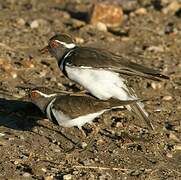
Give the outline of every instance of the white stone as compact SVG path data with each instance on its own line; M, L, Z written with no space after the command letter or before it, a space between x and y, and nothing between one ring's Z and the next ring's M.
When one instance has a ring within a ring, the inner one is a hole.
M67 174L63 176L63 180L71 180L73 178L71 174Z
M37 28L38 28L39 24L40 23L36 20L35 20L31 22L30 26L32 29Z
M96 28L98 31L102 31L106 32L107 31L107 27L104 23L100 22L99 22L96 24Z

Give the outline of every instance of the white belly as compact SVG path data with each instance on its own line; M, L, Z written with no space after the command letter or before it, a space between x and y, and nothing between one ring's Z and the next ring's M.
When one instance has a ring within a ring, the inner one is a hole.
M71 67L67 66L66 69L69 78L74 81L80 84L92 94L96 97L100 99L108 99L112 97L115 98L122 100L131 100L136 98L131 96L127 93L128 90L124 81L125 80L120 77L119 78L119 74L114 72L102 69L94 69L83 67Z
M85 115L72 119L65 115L60 111L58 111L54 109L52 109L52 111L59 125L65 127L71 127L75 126L79 128L80 129L87 123L91 124L93 120L97 117L98 117L106 111L110 110L108 109L102 110L97 112Z

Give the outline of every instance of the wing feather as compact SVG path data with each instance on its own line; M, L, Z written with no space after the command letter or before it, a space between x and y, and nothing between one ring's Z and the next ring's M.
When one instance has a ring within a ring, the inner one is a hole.
M77 47L67 58L68 62L75 66L80 66L96 68L101 68L111 70L119 73L122 74L130 76L138 76L143 77L149 79L156 80L165 79L169 79L169 77L164 75L158 70L152 69L142 65L133 62L128 60L126 57L119 56L112 53L108 51L100 49L85 47Z

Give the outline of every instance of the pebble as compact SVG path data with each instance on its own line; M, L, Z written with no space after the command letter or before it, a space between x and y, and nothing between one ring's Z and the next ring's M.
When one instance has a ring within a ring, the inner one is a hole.
M45 70L40 71L39 76L42 77L46 76L47 72L47 70L43 69Z
M24 26L26 22L25 21L23 18L18 18L17 20L17 24L21 26Z
M162 12L165 14L171 13L172 14L173 14L181 8L181 3L177 1L174 1L170 3L167 7L163 8Z
M79 173L79 171L73 171L74 176L75 175L78 175Z
M90 18L90 23L94 25L95 25L99 22L105 23L104 24L108 27L117 27L121 25L123 21L124 17L123 11L121 7L121 6L105 3L96 3L93 8L93 10Z
M74 177L70 174L67 174L63 176L63 180L70 180Z
M99 176L99 180L103 180L112 179L111 175L109 173L105 173Z
M23 174L23 177L30 177L32 175L30 173L26 172Z
M75 29L79 29L84 26L85 26L85 22L84 21L76 20L72 20L72 27Z
M87 147L87 143L83 142L81 144L82 149L83 148Z
M39 24L38 20L35 20L30 23L30 27L33 29L38 28Z
M160 108L158 108L153 111L155 112L161 112L163 110Z
M13 139L15 138L11 137L7 139L10 141L15 140Z
M22 140L25 140L25 137L22 135L21 135L18 137Z
M60 149L54 149L55 154L56 153L60 153Z
M18 92L20 96L25 96L26 94L25 90L19 90L19 92Z
M137 9L134 13L138 15L143 15L147 14L147 10L144 8L141 8Z
M177 110L181 110L181 105L178 105L177 108Z
M165 101L169 101L173 99L173 97L168 95L169 96L164 96L162 99Z
M77 44L82 44L86 41L84 39L79 37L75 37L75 40Z
M46 168L42 168L40 169L44 172L47 172Z
M19 161L15 160L14 163L16 165L20 164L19 163Z
M32 61L27 61L24 63L25 67L30 68L34 68L35 66Z
M181 152L181 144L176 144L178 145L175 145L174 149L176 150L180 150Z
M179 138L173 133L170 133L169 136L170 139L175 141L176 142L180 142Z
M162 87L161 83L152 82L151 85L151 87L155 90L163 88Z
M107 32L107 27L104 23L100 22L99 21L96 25L96 29L99 31Z
M85 159L87 160L82 160L81 162L84 166L88 166L93 164L95 162L91 159Z
M4 133L0 133L0 137L2 137L6 135Z
M47 180L53 180L53 176L48 176L43 179Z
M122 122L117 122L116 125L117 128L123 128L124 127Z
M16 79L17 77L17 73L14 71L13 71L10 73L13 79Z
M159 52L164 52L164 50L163 46L151 46L146 49L147 51L156 52L156 53Z
M174 156L170 153L168 153L165 155L169 158L172 158Z
M5 60L0 58L0 65L3 65Z

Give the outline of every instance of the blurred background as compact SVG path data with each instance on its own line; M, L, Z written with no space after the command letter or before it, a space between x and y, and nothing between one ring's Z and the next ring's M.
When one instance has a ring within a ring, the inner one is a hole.
M181 173L180 155L181 145L180 141L181 107L181 21L181 0L74 0L0 0L0 110L0 179L43 179L47 180L56 179L132 179L180 179ZM133 61L153 68L160 69L162 73L170 77L170 81L155 82L138 78L130 78L129 82L143 99L146 99L146 108L150 115L156 128L155 132L151 133L140 127L139 121L125 112L108 112L94 123L101 129L97 135L91 137L91 128L86 126L87 139L82 139L81 134L77 128L68 129L56 126L43 117L35 106L27 102L17 101L17 97L26 95L25 87L33 87L44 86L56 90L61 90L73 92L79 92L83 89L65 78L60 72L54 59L49 55L40 55L39 50L47 45L48 39L57 33L68 33L78 45L103 48L126 57ZM90 147L82 151L87 146L90 139L93 139ZM67 153L66 149L71 149L78 143L78 147Z

